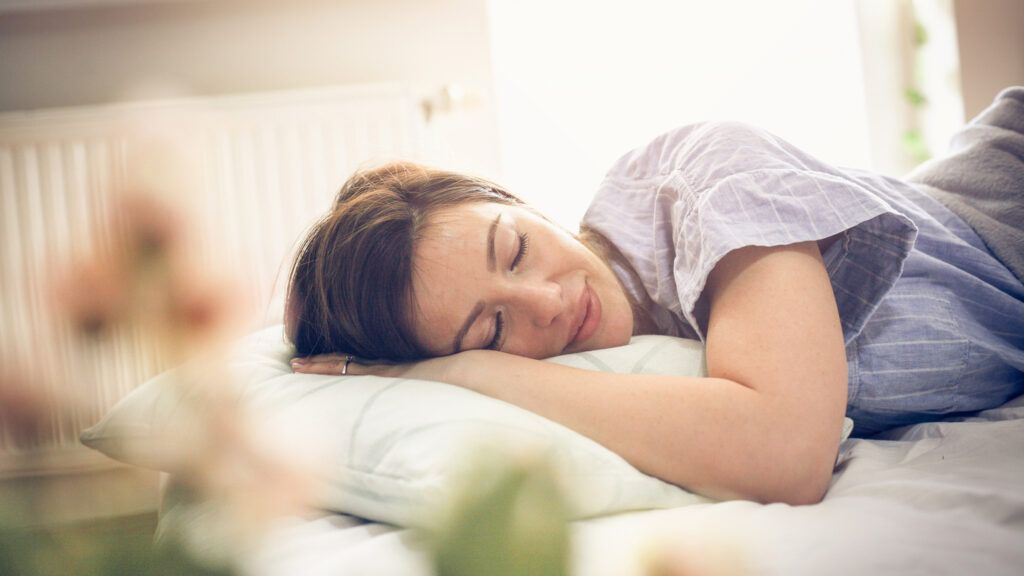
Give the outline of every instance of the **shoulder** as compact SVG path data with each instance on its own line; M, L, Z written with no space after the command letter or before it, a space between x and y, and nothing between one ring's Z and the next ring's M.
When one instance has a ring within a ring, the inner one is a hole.
M645 229L651 227L651 217L656 220L654 228L661 229L669 222L677 222L672 212L687 212L712 190L726 183L743 179L759 182L765 180L764 172L771 171L777 177L784 172L804 169L813 163L807 157L767 131L745 123L732 121L709 121L677 127L660 134L645 144L626 153L607 172L598 189L584 218L584 224L600 228L599 221L606 217L619 227L634 221ZM747 184L746 188L762 193L771 193L775 188Z
M658 135L647 143L630 151L618 159L607 173L607 177L616 180L645 180L682 172L695 181L707 183L736 173L757 170L793 168L805 166L811 158L770 132L748 124L732 121L709 121L677 127Z

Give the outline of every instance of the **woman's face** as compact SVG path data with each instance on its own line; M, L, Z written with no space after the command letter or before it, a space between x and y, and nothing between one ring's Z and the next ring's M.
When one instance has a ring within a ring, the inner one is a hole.
M494 349L526 357L543 358L568 353L627 344L633 329L633 314L623 289L608 266L570 234L524 207L487 203L474 203L447 209L435 215L414 251L414 329L417 340L434 355L446 355L469 349Z

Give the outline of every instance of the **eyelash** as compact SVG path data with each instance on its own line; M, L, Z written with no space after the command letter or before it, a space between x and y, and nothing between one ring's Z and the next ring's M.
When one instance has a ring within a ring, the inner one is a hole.
M501 343L505 325L501 310L496 315L494 336L486 349L495 350L499 349ZM511 264L511 270L515 270L525 256L529 248L529 237L527 233L519 233L519 249Z
M487 349L494 350L498 350L501 342L505 324L501 310L496 314L495 327L495 332L491 342L488 344Z
M520 246L519 249L511 264L511 269L515 270L528 251L529 245L529 236L525 233L519 233Z

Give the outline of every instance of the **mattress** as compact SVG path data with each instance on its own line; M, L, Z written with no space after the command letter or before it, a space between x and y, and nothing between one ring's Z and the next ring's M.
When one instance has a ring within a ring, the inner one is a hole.
M844 440L828 494L820 504L807 506L730 501L615 515L572 523L571 573L581 576L622 576L645 574L654 558L670 558L697 573L790 575L947 574L1024 575L1024 399L1023 395L998 408L967 417L903 427L869 439ZM264 576L291 575L430 575L431 563L421 533L337 513L320 512L300 517L279 518L252 549L234 559L243 573ZM202 537L210 516L193 503L167 501L157 535L176 528L194 536L193 541L216 546Z

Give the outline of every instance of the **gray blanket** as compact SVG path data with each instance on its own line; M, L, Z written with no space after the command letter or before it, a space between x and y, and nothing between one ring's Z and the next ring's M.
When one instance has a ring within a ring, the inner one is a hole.
M1024 87L1011 87L1002 91L990 106L955 135L948 155L924 163L909 174L906 179L917 185L967 222L977 233L996 257L1024 283Z

